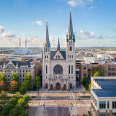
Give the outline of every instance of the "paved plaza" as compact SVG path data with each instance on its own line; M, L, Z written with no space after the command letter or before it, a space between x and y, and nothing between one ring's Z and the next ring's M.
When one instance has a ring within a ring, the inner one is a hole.
M78 113L81 116L83 114L87 114L90 109L90 98L80 98L80 100L78 96L83 96L83 94L81 93L76 93L70 92L72 93L66 92L55 92L57 91L53 92L39 93L39 97L37 93L33 93L33 95L37 95L37 97L32 99L30 103L29 104L30 107L29 108L30 116L73 116L71 115L77 116ZM89 96L89 94L87 93L84 95Z

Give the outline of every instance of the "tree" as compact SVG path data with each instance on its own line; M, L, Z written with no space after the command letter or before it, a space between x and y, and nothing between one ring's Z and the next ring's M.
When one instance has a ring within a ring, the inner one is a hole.
M27 77L24 77L24 81L23 82L27 88L27 90L33 89L32 88L32 80L33 82L32 78L31 73L29 73L25 76Z
M41 83L41 79L40 76L36 76L34 86L36 87L40 87Z
M0 81L3 81L5 84L7 80L5 75L3 74L5 73L0 72Z
M82 89L83 94L85 95L86 89L84 86Z
M84 76L82 81L82 85L87 89L88 89L89 82L89 78L85 76Z
M7 97L7 93L5 91L1 91L1 100L0 103L2 108L6 103L8 99Z
M19 78L18 74L14 72L11 76L11 81L14 81L14 79L16 83L17 82L19 86Z
M0 92L3 91L5 91L6 87L6 83L5 85L4 81L0 81Z
M18 91L18 84L15 80L10 82L10 86L9 90L14 93L14 92Z
M88 88L89 94L91 91L91 84L89 84Z
M92 76L104 76L104 70L103 66L100 66L92 68L92 72L91 70Z
M25 83L23 81L19 89L19 90L21 94L25 94L27 91L27 87Z

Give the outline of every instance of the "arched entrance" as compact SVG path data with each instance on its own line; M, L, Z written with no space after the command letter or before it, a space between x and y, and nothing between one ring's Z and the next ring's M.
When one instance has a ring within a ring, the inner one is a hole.
M66 85L64 83L63 89L66 90Z
M60 83L57 83L56 86L56 90L61 90L61 86Z
M50 90L53 90L53 85L51 83L50 88Z
M48 88L48 84L46 82L45 87L46 90Z
M70 90L72 87L72 83L70 83Z

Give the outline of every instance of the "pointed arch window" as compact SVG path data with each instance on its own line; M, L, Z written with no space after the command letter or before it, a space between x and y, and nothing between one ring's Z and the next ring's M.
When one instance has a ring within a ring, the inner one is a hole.
M69 75L70 73L70 64L69 66Z
M70 46L70 51L72 51L72 46Z
M46 75L47 73L47 64L46 66Z
M46 51L47 53L47 49L46 47Z

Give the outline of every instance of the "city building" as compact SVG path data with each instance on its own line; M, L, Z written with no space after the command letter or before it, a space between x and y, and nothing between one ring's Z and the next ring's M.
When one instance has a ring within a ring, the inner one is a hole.
M46 21L46 28L45 39L43 49L43 57L42 55L43 60L42 79L42 84L43 88L46 88L50 90L67 90L71 88L75 88L76 86L76 72L75 53L75 36L73 32L73 28L71 16L71 12L70 11L69 21L68 30L68 34L66 36L66 51L61 51L60 48L60 43L58 38L58 42L57 49L56 51L51 51L51 47L49 39L48 27L48 23Z
M33 61L29 62L31 61L1 61L0 64L0 72L3 72L6 76L7 82L10 82L10 78L12 74L13 72L14 74L14 72L18 74L20 78L20 82L22 82L24 77L25 77L27 73L31 73L32 79L35 79L35 64L33 63L34 64L30 63Z
M91 77L91 115L94 116L116 116L116 77Z

